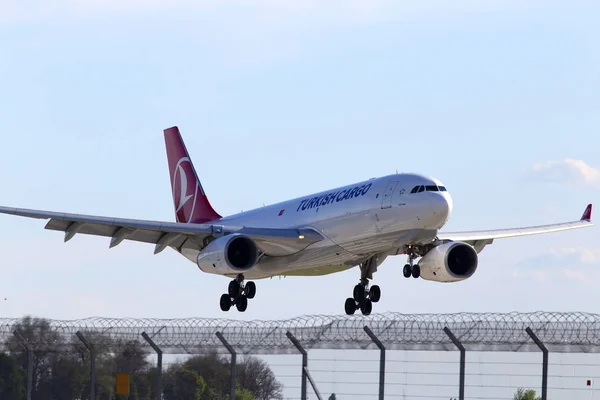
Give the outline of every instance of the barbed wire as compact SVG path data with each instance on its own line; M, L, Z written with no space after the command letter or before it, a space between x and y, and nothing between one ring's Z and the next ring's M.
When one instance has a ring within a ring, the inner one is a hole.
M405 314L389 313L366 316L330 316L322 315L304 316L291 319L270 321L261 320L245 321L226 319L188 318L179 319L131 318L105 318L97 317L75 320L57 320L4 318L0 320L0 339L5 345L15 339L13 331L19 331L33 349L40 350L67 351L80 344L75 335L79 330L96 347L129 341L139 341L147 352L154 351L140 335L145 331L165 354L201 354L212 351L228 353L215 333L220 331L225 338L239 353L254 354L267 354L298 353L287 336L288 330L307 349L375 349L376 347L364 330L367 325L388 350L438 350L455 351L456 347L442 329L448 327L468 351L524 351L535 352L540 351L524 329L530 327L551 352L600 352L600 315L580 312L549 312L517 313L506 313Z

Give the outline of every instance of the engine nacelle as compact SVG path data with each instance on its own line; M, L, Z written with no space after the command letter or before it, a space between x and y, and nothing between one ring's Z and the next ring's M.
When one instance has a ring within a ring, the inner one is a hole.
M235 275L251 269L256 263L259 255L259 250L254 240L247 236L240 234L230 234L218 238L209 243L199 254L197 258L197 264L200 269L205 272L223 275Z
M474 248L467 243L459 242L448 242L435 247L425 254L418 263L420 267L420 275L423 279L440 282L455 282L464 280L470 277L475 273L478 263L478 255Z

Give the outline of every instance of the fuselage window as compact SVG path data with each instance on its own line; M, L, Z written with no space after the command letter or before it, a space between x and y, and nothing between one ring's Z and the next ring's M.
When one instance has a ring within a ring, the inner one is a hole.
M419 188L419 186L415 186L411 191L410 193L412 194L417 192Z
M438 187L435 185L428 185L427 187L426 185L426 190L429 191L438 191Z

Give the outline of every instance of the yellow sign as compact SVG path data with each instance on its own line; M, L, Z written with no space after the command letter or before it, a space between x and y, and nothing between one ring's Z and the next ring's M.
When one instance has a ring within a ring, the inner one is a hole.
M119 395L129 395L130 391L130 381L129 374L123 373L118 373L120 374L116 374L116 394Z

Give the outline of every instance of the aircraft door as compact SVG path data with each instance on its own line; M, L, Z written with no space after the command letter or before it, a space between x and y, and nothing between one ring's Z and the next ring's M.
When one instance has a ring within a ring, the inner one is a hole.
M389 182L387 187L382 197L382 203L381 207L382 209L391 208L392 200L393 195L398 184L398 182Z

